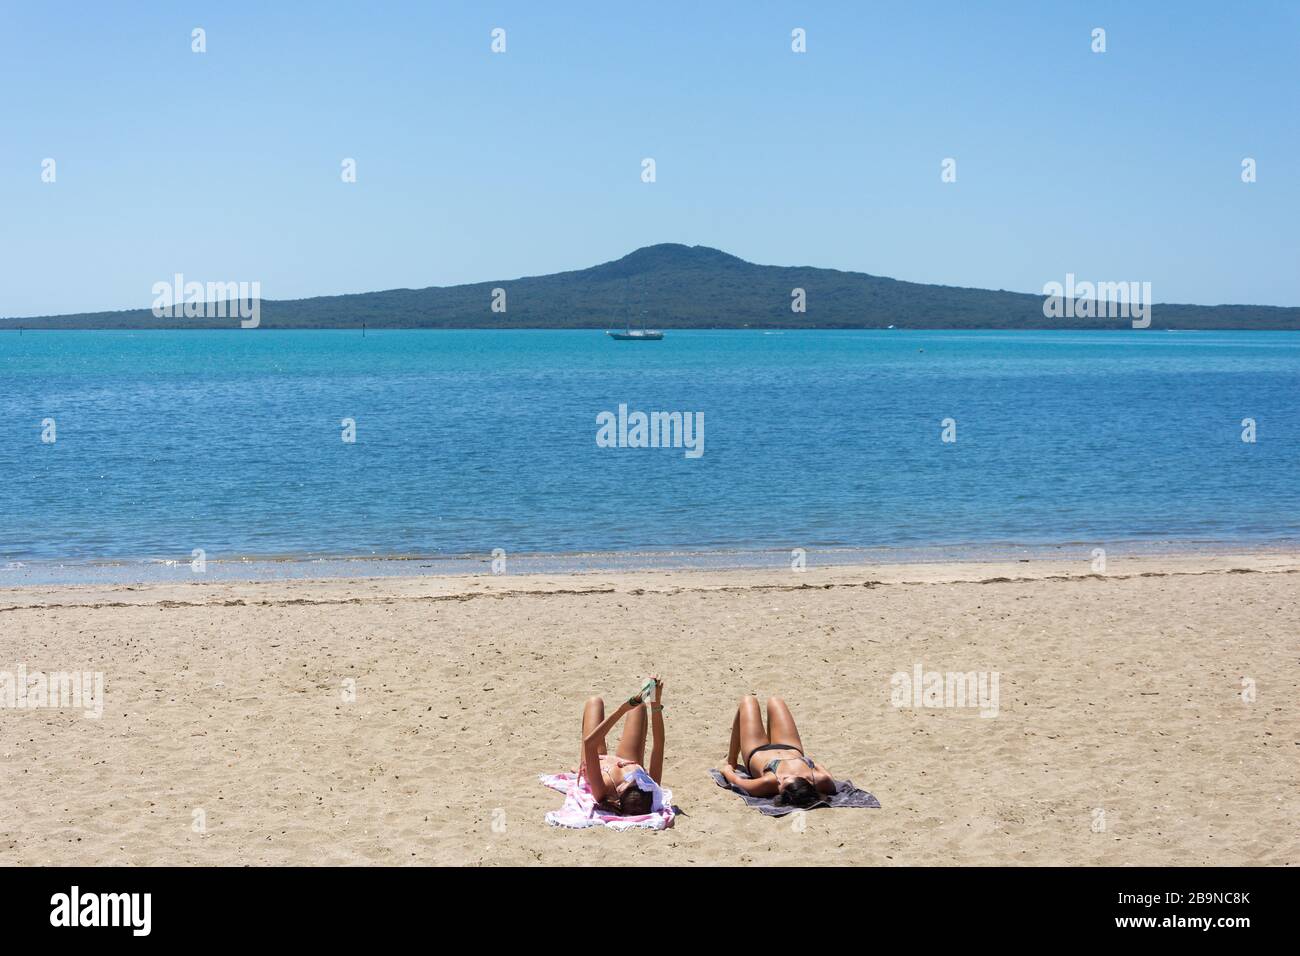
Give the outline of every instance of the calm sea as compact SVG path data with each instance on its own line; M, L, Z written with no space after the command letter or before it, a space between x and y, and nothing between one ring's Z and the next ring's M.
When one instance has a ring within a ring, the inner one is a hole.
M988 556L1049 550L1087 557L1095 546L1117 553L1208 545L1272 546L1300 541L1300 333L1054 332L671 332L658 343L617 343L594 331L38 332L0 334L0 585L59 579L190 577L196 548L217 576L318 573L337 567L416 572L478 568L500 547L512 572L560 560L597 565L789 563L792 549L806 549L810 564L853 557ZM691 458L683 448L597 447L597 415L627 410L704 413L703 455ZM1243 442L1244 419L1253 419L1256 441ZM355 422L355 441L345 441L345 418Z

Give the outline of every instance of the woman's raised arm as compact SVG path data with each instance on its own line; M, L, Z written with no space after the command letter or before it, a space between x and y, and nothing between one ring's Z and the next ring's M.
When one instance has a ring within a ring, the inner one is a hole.
M662 700L663 681L655 676L655 694L651 710L652 747L648 771L653 780L657 783L662 784L662 769L664 753L664 724Z

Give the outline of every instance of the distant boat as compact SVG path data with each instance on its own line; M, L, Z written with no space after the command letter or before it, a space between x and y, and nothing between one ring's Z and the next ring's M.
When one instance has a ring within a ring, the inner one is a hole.
M622 332L607 330L606 334L616 341L654 341L663 339L664 333L656 330L634 329L628 329Z
M633 329L630 324L630 314L626 319L626 326L624 331L607 330L606 334L616 341L655 341L663 339L664 334L660 331L641 328ZM628 295L627 286L625 286L625 302L624 307L626 312ZM645 315L645 309L641 308L641 315Z

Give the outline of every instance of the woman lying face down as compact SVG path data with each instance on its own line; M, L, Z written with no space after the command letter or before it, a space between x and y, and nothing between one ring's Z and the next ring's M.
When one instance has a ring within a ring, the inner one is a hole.
M638 695L622 703L614 713L606 717L603 698L593 697L586 702L583 715L580 769L584 772L594 798L624 816L643 815L662 808L661 777L662 773L664 732L662 696L664 683L655 676L653 701L649 706L652 716L653 738L649 766L644 765L647 726L646 705ZM626 715L626 720L614 755L607 754L606 735Z
M828 770L807 755L792 714L782 698L770 697L767 703L768 725L765 730L758 700L753 694L741 698L733 724L727 758L720 771L729 783L754 796L773 797L777 803L809 808L835 792L837 788ZM745 778L735 772L738 767L744 767L751 777ZM737 758L743 755L744 763L738 763Z

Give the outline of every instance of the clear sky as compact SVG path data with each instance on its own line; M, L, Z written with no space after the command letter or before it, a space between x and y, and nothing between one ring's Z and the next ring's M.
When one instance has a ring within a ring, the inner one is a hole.
M823 266L928 282L1039 292L1048 280L1151 281L1156 302L1300 304L1300 2L959 2L424 3L79 2L0 6L0 316L148 307L152 284L180 272L197 281L260 281L268 299L500 279L587 267L657 241L710 245L759 263ZM192 28L206 29L207 53L191 53ZM1256 159L1258 182L1241 182L1242 158ZM641 182L642 158L656 159L657 182ZM806 29L807 53L791 52L793 28ZM506 53L489 50L494 27L506 29ZM941 183L941 162L956 159L957 182ZM341 162L356 159L357 183L341 182ZM1106 53L1091 52L1093 28L1106 29ZM43 159L56 160L56 183L41 182Z

